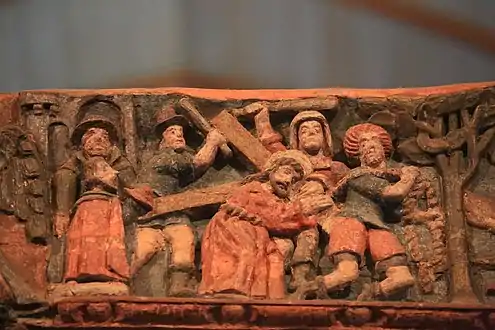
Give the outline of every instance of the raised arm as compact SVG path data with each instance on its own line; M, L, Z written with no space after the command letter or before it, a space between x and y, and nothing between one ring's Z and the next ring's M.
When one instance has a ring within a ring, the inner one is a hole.
M222 134L217 130L213 130L206 136L206 141L202 148L198 151L194 158L194 176L197 178L204 174L206 171L213 163L220 146L224 144L226 141Z
M353 179L348 183L353 189L370 198L377 200L399 202L404 199L412 187L419 172L416 168L412 169L404 169L401 178L398 182L394 183L389 182L387 179L381 178L371 174L365 175Z
M279 151L284 151L288 149L282 144L282 136L274 130L270 122L269 112L268 108L264 105L260 104L261 110L254 118L258 138L264 147L268 150L273 153Z

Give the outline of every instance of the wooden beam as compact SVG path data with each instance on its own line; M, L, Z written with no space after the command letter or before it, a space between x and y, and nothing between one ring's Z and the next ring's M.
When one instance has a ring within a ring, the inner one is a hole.
M220 204L224 202L233 191L240 186L240 182L234 182L220 185L213 187L191 190L180 193L157 198L155 199L153 212L152 214L148 214L138 219L139 222L146 222L161 215L193 208Z
M273 102L266 102L268 108L270 112L289 111L287 110L295 111L318 110L316 111L329 110L333 110L337 109L338 105L338 98L334 96L329 96L325 97L305 98L289 100L284 100ZM259 107L258 107L255 102L242 108L234 109L230 111L232 115L236 117L247 116L251 116L255 114Z
M261 142L242 126L235 117L225 110L224 110L211 120L212 125L222 132L230 144L248 160L252 164L259 170L261 170L270 156L271 154L261 143Z
M462 18L456 17L451 13L444 13L433 10L422 5L407 3L395 0L333 0L333 2L345 7L357 8L366 10L400 22L404 22L436 34L453 39L457 41L461 41L480 50L491 54L495 54L495 30L480 25Z

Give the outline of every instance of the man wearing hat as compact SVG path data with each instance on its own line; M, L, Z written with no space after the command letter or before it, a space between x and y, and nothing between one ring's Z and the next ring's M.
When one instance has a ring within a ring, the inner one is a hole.
M325 117L317 111L303 111L298 113L290 123L290 138L289 145L290 149L300 150L308 157L314 168L314 172L306 178L304 182L300 182L299 189L295 189L292 198L297 199L320 195L330 196L329 193L335 184L348 173L349 169L344 163L332 160L333 148L330 127ZM314 277L317 264L317 254L319 235L317 228L301 232L295 239L295 249L291 261L292 278L288 288L293 291L300 285ZM282 136L274 130L270 122L269 111L265 104L259 103L261 109L255 117L255 124L258 136L262 144L271 152L282 151L288 148L282 144ZM334 209L330 207L318 214L318 221L320 225L325 225ZM288 244L282 244L280 248L284 249Z
M328 207L328 200L319 196L304 201L290 201L288 197L295 183L312 172L312 165L306 156L298 150L289 150L275 153L271 156L263 172L247 177L239 189L234 191L209 223L204 234L202 244L202 279L198 293L206 296L221 297L238 297L262 299L283 299L286 293L285 285L284 258L271 235L290 237L303 230L316 227L316 219L311 216L322 208Z
M127 283L130 275L124 240L124 221L122 213L122 201L125 196L130 196L143 205L149 207L151 194L146 195L143 190L130 188L135 178L135 172L129 161L123 156L117 146L119 142L120 110L112 101L97 96L82 105L79 112L79 123L74 130L71 137L73 145L80 148L57 171L54 177L55 203L54 232L59 238L66 233L66 259L63 279L67 282L113 282L122 283L127 291Z
M187 146L185 139L185 130L191 127L186 118L177 114L172 106L168 105L157 113L155 131L160 140L159 147L155 154L138 175L138 182L149 184L152 188L156 196L164 196L176 193L182 190L189 184L203 175L215 159L219 146L223 145L226 141L222 134L213 129L206 137L206 141L200 150L195 154L193 150ZM174 212L154 219L138 228L136 246L132 268L132 273L134 274L168 243L171 249L170 285L168 294L172 296L187 296L194 295L195 251L195 235L188 216L182 212Z

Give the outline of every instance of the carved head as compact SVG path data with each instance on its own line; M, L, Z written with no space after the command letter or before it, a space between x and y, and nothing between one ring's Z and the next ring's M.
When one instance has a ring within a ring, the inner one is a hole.
M281 165L279 166L269 174L269 180L275 194L280 197L284 198L288 197L290 189L294 183L301 179L301 175L296 166L292 165Z
M390 153L392 149L392 141L390 136L385 129L375 124L366 123L357 125L356 125L347 130L344 140L344 149L348 157L353 158L358 158L360 161L362 166L377 167L384 163L387 157Z
M296 115L292 121L290 126L291 130L290 135L290 148L300 150L310 155L316 155L320 153L331 158L332 154L332 141L330 128L326 119L322 114L316 111L304 111Z
M118 145L121 137L121 113L120 109L111 99L104 96L98 96L96 97L92 97L81 106L77 114L77 125L72 133L71 140L74 146L82 145L82 136L88 132L92 128L100 128L105 130L114 145Z
M177 114L173 106L167 105L156 113L156 118L155 131L161 140L160 144L160 148L168 147L178 151L185 149L186 145L184 134L184 128L189 128L189 123L185 117Z
M314 120L309 120L300 124L298 131L299 147L307 153L311 155L315 155L319 153L323 148L325 141L323 134L323 130L321 125L318 121Z
M86 156L91 157L106 157L110 154L112 145L108 132L102 128L89 128L83 135L81 141L83 151Z
M366 166L373 167L377 167L386 160L385 152L380 140L376 135L372 134L363 134L359 142L359 157L361 164Z
M313 170L311 163L305 154L297 150L288 150L286 151L279 152L272 154L272 155L265 166L265 170L268 174L268 178L274 192L278 196L282 198L288 197L292 185L304 177L310 174Z
M184 130L182 126L178 125L171 125L164 130L162 134L162 141L159 147L164 147L171 148L177 151L184 150L186 147L186 142L184 136Z

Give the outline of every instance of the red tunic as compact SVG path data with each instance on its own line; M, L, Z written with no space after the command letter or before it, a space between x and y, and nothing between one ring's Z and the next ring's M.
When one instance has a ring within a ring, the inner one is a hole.
M250 297L276 299L285 297L285 285L283 273L283 257L270 237L270 234L279 235L293 235L305 228L315 226L315 219L309 219L303 216L298 203L287 203L278 198L268 191L258 182L251 182L238 189L227 201L228 205L242 207L251 216L255 216L261 224L255 225L252 221L242 219L237 216L230 216L223 208L215 215L206 228L202 243L202 281L199 288L199 294L232 293L240 294Z
M117 197L90 195L86 195L78 201L76 211L67 233L66 271L64 277L65 281L85 279L111 281L121 281L126 282L129 278L129 266L126 258L124 240L124 229L121 204Z

